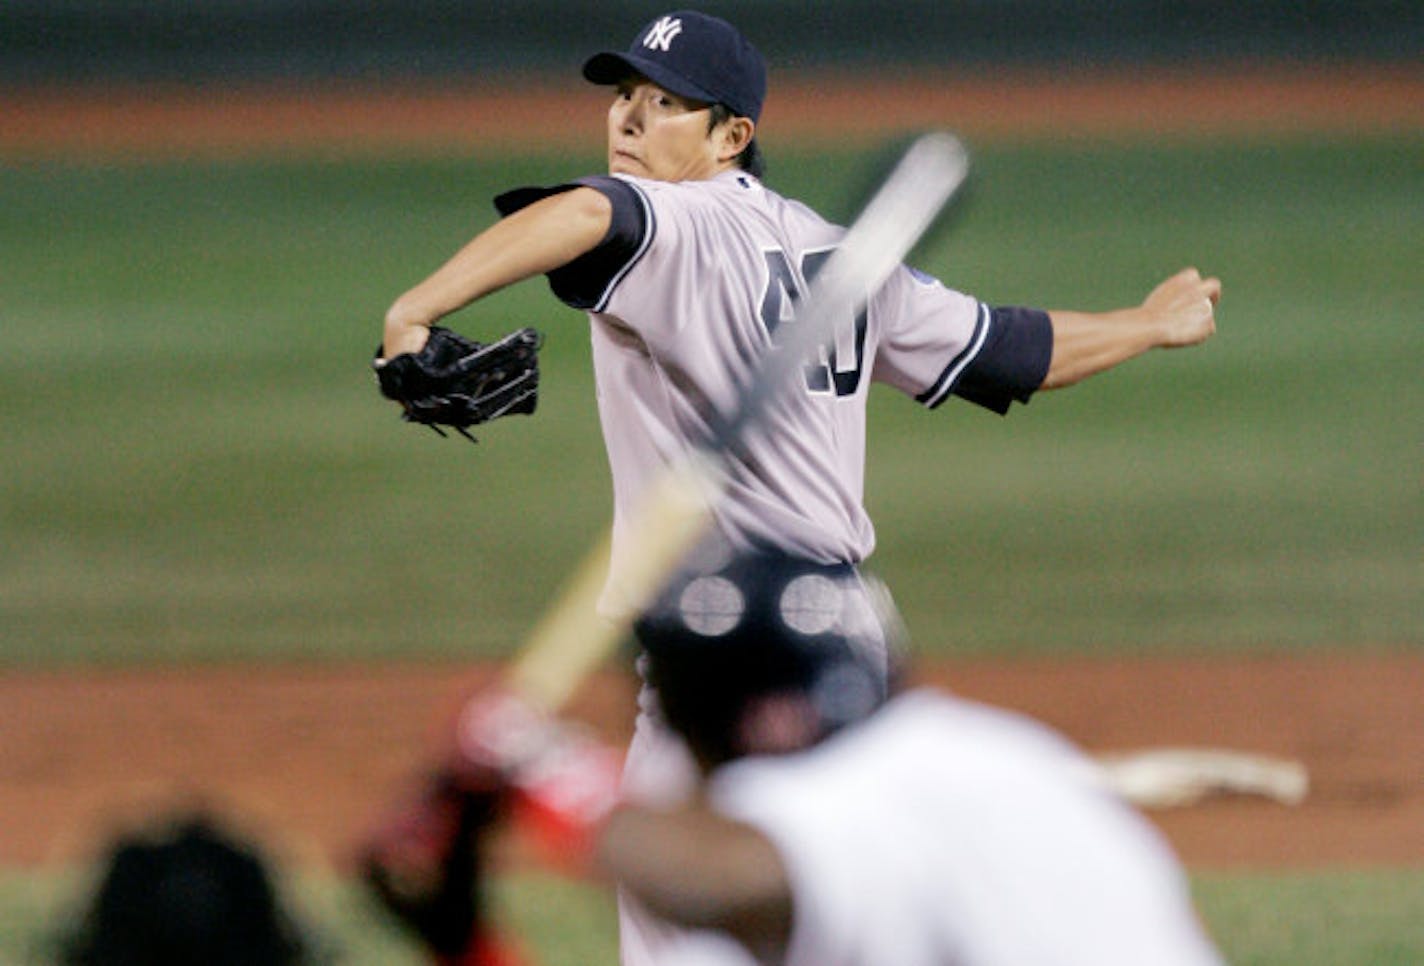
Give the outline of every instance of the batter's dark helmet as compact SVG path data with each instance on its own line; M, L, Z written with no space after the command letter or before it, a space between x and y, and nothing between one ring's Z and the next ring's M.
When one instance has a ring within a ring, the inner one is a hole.
M790 751L815 743L844 725L863 718L885 701L895 669L899 622L881 586L848 565L823 565L779 554L761 553L738 556L721 566L692 568L676 576L635 624L635 638L645 651L647 680L656 690L664 716L707 767L749 754Z

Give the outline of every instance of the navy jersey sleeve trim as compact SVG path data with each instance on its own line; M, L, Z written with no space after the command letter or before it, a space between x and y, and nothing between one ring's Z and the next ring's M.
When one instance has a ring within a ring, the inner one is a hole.
M542 199L566 192L580 186L576 183L568 183L549 187L532 186L517 188L495 196L493 203L499 214L506 217Z
M580 187L590 187L602 193L611 202L613 213L608 232L595 248L547 274L551 289L560 300L577 309L601 311L606 305L618 283L637 262L652 240L655 225L652 208L642 191L626 181L606 176L588 176L571 183L550 187L529 187L516 189L497 196L495 205L502 215L509 215L541 199Z
M989 307L980 303L974 329L964 349L952 359L932 386L915 398L918 402L932 409L940 406L951 393L965 369L982 349L988 334L991 318Z
M947 368L931 389L917 398L930 408L938 407L951 393L999 414L1006 413L1013 401L1025 403L1043 383L1051 360L1053 337L1050 315L1042 310L1016 307L990 307L981 304L978 323L968 346Z

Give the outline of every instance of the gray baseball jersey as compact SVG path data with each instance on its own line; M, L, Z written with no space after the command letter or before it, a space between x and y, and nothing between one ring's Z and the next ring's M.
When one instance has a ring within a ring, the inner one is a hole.
M738 170L705 181L669 183L622 176L598 176L555 187L519 189L495 200L505 214L547 195L582 185L598 189L614 204L613 225L600 247L548 275L556 296L589 313L600 414L612 476L615 502L614 569L617 573L621 526L649 482L669 463L708 439L712 419L730 413L779 325L789 322L814 273L845 231ZM867 309L805 369L801 385L770 410L731 469L728 495L716 512L717 530L737 550L766 545L824 562L860 562L872 552L876 535L863 506L867 395L872 380L888 384L933 408L954 393L1003 413L1013 400L1026 401L1043 379L1052 347L1047 314L1023 309L995 309L902 265L870 300Z
M1183 869L1154 827L1103 788L1090 761L1059 735L1030 718L923 689L899 696L874 716L803 754L736 761L713 774L708 794L714 807L761 830L776 845L792 884L796 913L786 966L906 966L1044 964L1214 966L1223 960L1198 922ZM750 966L752 959L723 936L668 933L668 945L650 960L663 965Z
M543 197L585 185L603 193L613 205L612 226L598 247L547 276L558 298L589 313L598 401L615 496L611 578L601 607L614 613L625 609L617 589L626 520L645 489L667 465L707 440L713 420L730 413L780 324L794 324L794 311L815 272L842 237L845 230L735 169L705 181L668 183L625 176L592 176L564 185L518 189L496 198L496 208L507 215ZM1047 372L1052 346L1052 325L1041 310L991 307L911 268L900 267L817 360L807 365L800 385L776 401L730 468L727 496L715 510L716 535L737 550L768 546L819 561L859 563L872 552L876 535L863 506L867 398L872 380L888 384L933 409L954 394L1000 413L1032 396ZM642 801L676 801L696 782L687 751L654 714L640 713L625 772L626 793ZM629 966L655 962L669 930L631 901L620 903L622 961Z

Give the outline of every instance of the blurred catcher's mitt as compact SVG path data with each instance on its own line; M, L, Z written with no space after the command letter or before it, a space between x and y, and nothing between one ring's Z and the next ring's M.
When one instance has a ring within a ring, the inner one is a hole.
M505 415L534 413L537 403L538 375L538 351L543 337L533 328L520 329L491 344L478 343L444 327L432 326L425 346L418 353L403 353L388 359L381 358L379 346L373 363L381 394L402 404L404 420L426 425L444 437L443 425L474 441L467 428Z

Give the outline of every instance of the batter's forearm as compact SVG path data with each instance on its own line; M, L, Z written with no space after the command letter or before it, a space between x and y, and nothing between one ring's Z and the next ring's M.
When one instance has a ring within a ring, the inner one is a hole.
M568 263L597 246L607 234L611 220L611 205L603 195L591 189L579 189L544 199L500 221L476 237L426 279L399 297L386 313L383 344L386 356L418 349L425 339L422 329L485 296L524 279L543 274Z
M770 947L783 949L790 933L792 905L790 885L777 851L762 833L696 805L666 811L627 805L615 810L605 824L597 852L597 863L602 872L663 918L686 927L724 929L752 949Z

